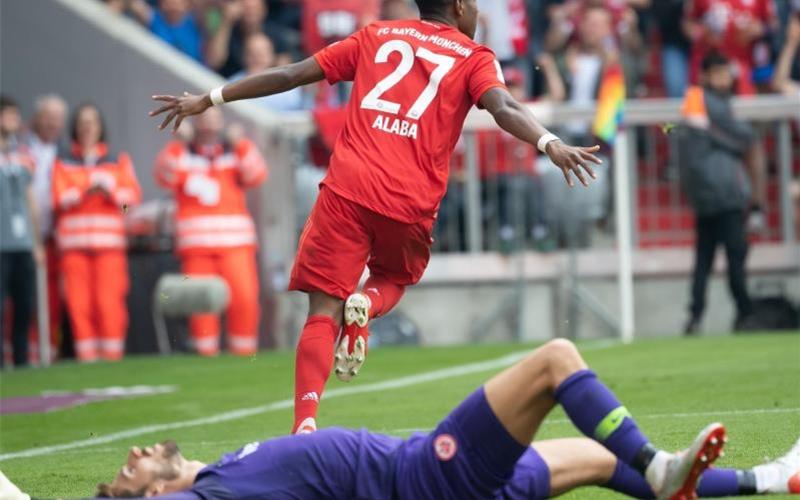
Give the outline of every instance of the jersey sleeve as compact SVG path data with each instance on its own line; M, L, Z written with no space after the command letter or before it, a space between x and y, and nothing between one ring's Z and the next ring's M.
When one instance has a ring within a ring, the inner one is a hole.
M341 81L354 81L360 48L360 41L363 35L364 30L361 30L341 41L334 43L319 51L313 56L323 70L326 79L331 85Z
M500 65L491 51L481 51L475 55L472 69L469 78L468 89L472 102L477 105L484 93L491 89L496 87L505 88L505 83Z

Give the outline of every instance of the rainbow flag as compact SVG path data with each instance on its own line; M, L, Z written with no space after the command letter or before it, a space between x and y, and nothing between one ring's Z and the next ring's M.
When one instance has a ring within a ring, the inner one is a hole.
M621 64L613 63L605 70L601 84L597 104L597 111L593 125L593 132L595 136L609 144L613 144L618 129L623 119L623 115L626 92L624 74Z

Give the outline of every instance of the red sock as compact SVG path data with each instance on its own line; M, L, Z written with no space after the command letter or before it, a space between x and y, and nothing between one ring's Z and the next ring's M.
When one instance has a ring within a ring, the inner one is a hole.
M297 347L295 373L295 400L294 413L295 419L293 433L301 422L308 417L316 418L317 411L324 387L332 369L334 345L338 332L339 326L333 319L327 316L313 316L308 318Z
M393 309L401 299L405 291L405 287L393 283L381 277L370 276L364 286L362 292L370 298L371 303L370 318L373 318L384 315Z

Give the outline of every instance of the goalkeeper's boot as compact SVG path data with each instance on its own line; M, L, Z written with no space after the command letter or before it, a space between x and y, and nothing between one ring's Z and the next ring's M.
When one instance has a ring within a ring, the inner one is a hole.
M341 381L348 382L357 375L364 363L367 355L369 331L367 326L369 319L369 312L371 305L369 297L361 293L354 293L347 298L344 305L344 323L341 335L335 353L335 374Z
M666 462L664 471L653 471L652 477L657 477L658 479L647 478L660 500L689 500L697 498L696 491L697 482L704 471L718 458L724 455L722 448L727 440L725 428L720 423L715 423L708 426L700 432L688 449L673 455Z
M754 467L753 471L755 472L758 493L779 494L795 494L800 495L800 440L798 440L789 451L786 455L766 464Z

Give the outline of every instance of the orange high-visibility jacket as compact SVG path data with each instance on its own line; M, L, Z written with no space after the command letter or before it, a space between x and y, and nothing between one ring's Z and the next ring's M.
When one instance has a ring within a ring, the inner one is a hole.
M187 145L178 141L170 142L157 157L155 168L155 178L160 185L173 191L177 205L176 245L178 253L212 253L230 248L255 247L257 243L255 226L246 206L245 190L261 183L267 178L268 170L265 160L251 140L242 139L233 144L222 143L213 146Z
M69 154L59 157L54 164L52 179L52 192L55 215L55 239L60 250L91 250L124 249L126 245L124 214L128 207L140 203L141 193L129 155L121 152L115 157L109 154L106 144L99 144L95 152L97 157L92 160L84 156L77 145L73 145Z

